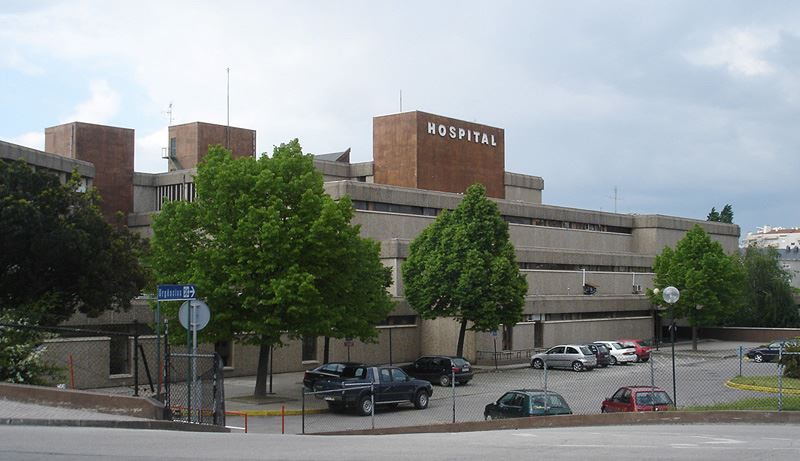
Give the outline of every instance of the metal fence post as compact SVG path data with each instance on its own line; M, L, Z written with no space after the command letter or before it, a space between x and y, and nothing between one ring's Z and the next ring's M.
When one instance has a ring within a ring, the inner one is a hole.
M305 389L301 389L302 398L301 415L301 433L305 435L305 399L306 393Z
M134 396L139 396L139 370L138 363L139 359L138 326L138 321L134 319L133 323L134 331L134 352L133 356L134 364Z
M784 346L782 343L779 348L778 363L777 372L778 370L778 412L782 411L782 379L783 371L782 356Z
M374 390L374 382L370 382L370 389L371 411L371 422L372 428L374 431L375 425L375 411Z
M739 357L739 375L741 378L742 374L743 356L744 355L743 350L743 346L740 345L739 348L738 359Z
M651 355L649 360L650 364L651 384L651 392L652 408L653 412L657 410L656 404L654 386L655 388L654 381L654 368L655 356Z
M454 425L456 421L456 404L455 381L455 367L451 368L451 375L452 397L452 421Z

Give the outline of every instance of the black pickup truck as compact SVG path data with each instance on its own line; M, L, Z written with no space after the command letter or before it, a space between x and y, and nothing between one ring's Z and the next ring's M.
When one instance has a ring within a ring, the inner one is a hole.
M365 366L355 366L344 369L341 377L331 377L317 381L314 385L315 396L326 401L331 411L342 411L348 408L354 408L362 415L370 415L373 411L373 404L381 406L395 406L401 403L411 402L417 409L423 409L427 407L432 393L432 386L428 381L411 378L405 371L398 367L386 366L369 367ZM375 396L370 396L373 389Z

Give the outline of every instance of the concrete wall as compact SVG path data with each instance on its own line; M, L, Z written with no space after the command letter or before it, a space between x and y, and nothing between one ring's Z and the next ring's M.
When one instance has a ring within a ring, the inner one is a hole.
M633 317L631 318L621 318L571 321L553 321L545 322L543 328L543 346L548 347L559 344L570 343L584 343L596 340L613 340L621 337L649 339L653 337L652 317Z
M456 355L460 323L451 318L441 318L432 320L420 320L420 346L419 351L420 355ZM476 348L476 332L466 331L463 355L468 359L474 359Z
M529 285L528 294L533 295L583 295L583 283L584 273L576 271L525 270L521 272L526 276ZM641 285L643 293L646 288L652 288L654 273L608 272L585 271L585 278L587 283L597 288L596 295L624 295L633 294L633 279L637 285Z
M701 327L699 333L700 337L706 339L716 339L726 341L759 342L768 343L776 340L800 337L800 328L767 328L745 327Z

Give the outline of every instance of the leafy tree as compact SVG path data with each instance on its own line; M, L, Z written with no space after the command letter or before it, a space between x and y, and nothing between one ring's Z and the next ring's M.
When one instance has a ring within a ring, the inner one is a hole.
M733 223L733 213L732 208L730 204L726 204L723 208L721 212L720 211L719 221L725 223L729 223L729 224Z
M469 186L460 205L453 211L445 211L411 243L409 255L402 267L406 298L411 306L424 318L452 317L461 323L456 354L463 355L464 338L468 322L472 323L471 330L486 331L497 329L500 324L513 325L521 319L527 285L525 277L519 273L513 246L509 240L508 225L501 217L495 203L485 197L485 189L481 184Z
M55 324L67 319L78 311L94 317L109 309L123 310L129 308L131 299L138 295L146 284L148 273L138 260L145 249L143 241L126 229L112 227L104 219L98 207L99 197L95 190L79 192L79 178L76 173L66 185L61 185L57 177L42 170L35 170L21 161L8 163L0 161L0 238L0 313L9 313L37 324Z
M667 247L656 258L654 265L654 284L659 290L671 285L680 290L680 300L664 313L687 319L692 329L692 341L693 351L697 346L697 326L720 323L740 306L744 275L742 267L735 255L726 255L718 242L712 240L709 236L699 225L695 225L687 233L684 238L679 241L674 249ZM659 294L650 289L649 293L654 304L665 305Z
M731 316L727 324L739 326L770 327L774 328L793 327L800 325L800 316L793 299L793 291L790 283L791 274L781 267L778 251L774 248L758 248L754 246L746 247L742 262L745 272L744 295L744 303L741 309Z
M312 156L303 154L298 140L275 147L272 157L233 159L229 151L217 146L210 149L195 178L197 201L168 203L153 222L152 262L158 283L194 283L212 310L212 320L200 335L207 341L234 339L261 346L254 395L266 395L270 347L282 345L282 333L294 338L309 336L354 337L371 341L377 334L375 325L386 317L393 305L386 289L391 283L391 270L380 263L378 242L359 237L359 227L350 223L354 213L351 201L346 197L337 202L324 192L322 175L314 169ZM166 314L174 317L178 306L167 306Z
M723 208L721 212L716 211L715 207L712 208L707 217L707 221L719 222L733 224L733 213L731 204L726 204Z

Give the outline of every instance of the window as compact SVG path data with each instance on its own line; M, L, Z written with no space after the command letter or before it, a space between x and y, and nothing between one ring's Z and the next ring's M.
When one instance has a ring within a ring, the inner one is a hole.
M317 338L314 336L304 336L302 342L302 361L311 361L316 360L317 354Z
M176 157L177 143L177 139L176 137L172 137L171 139L170 137L169 148L169 156L171 159L175 159Z
M396 382L401 382L406 381L407 376L405 372L403 370L399 369L392 369L391 371L392 376L392 380Z
M214 346L215 348L215 352L220 355L222 362L224 367L231 367L233 363L232 358L232 346L231 341L217 341Z
M380 372L380 382L383 383L389 383L391 382L391 378L390 371L389 369L381 369Z

